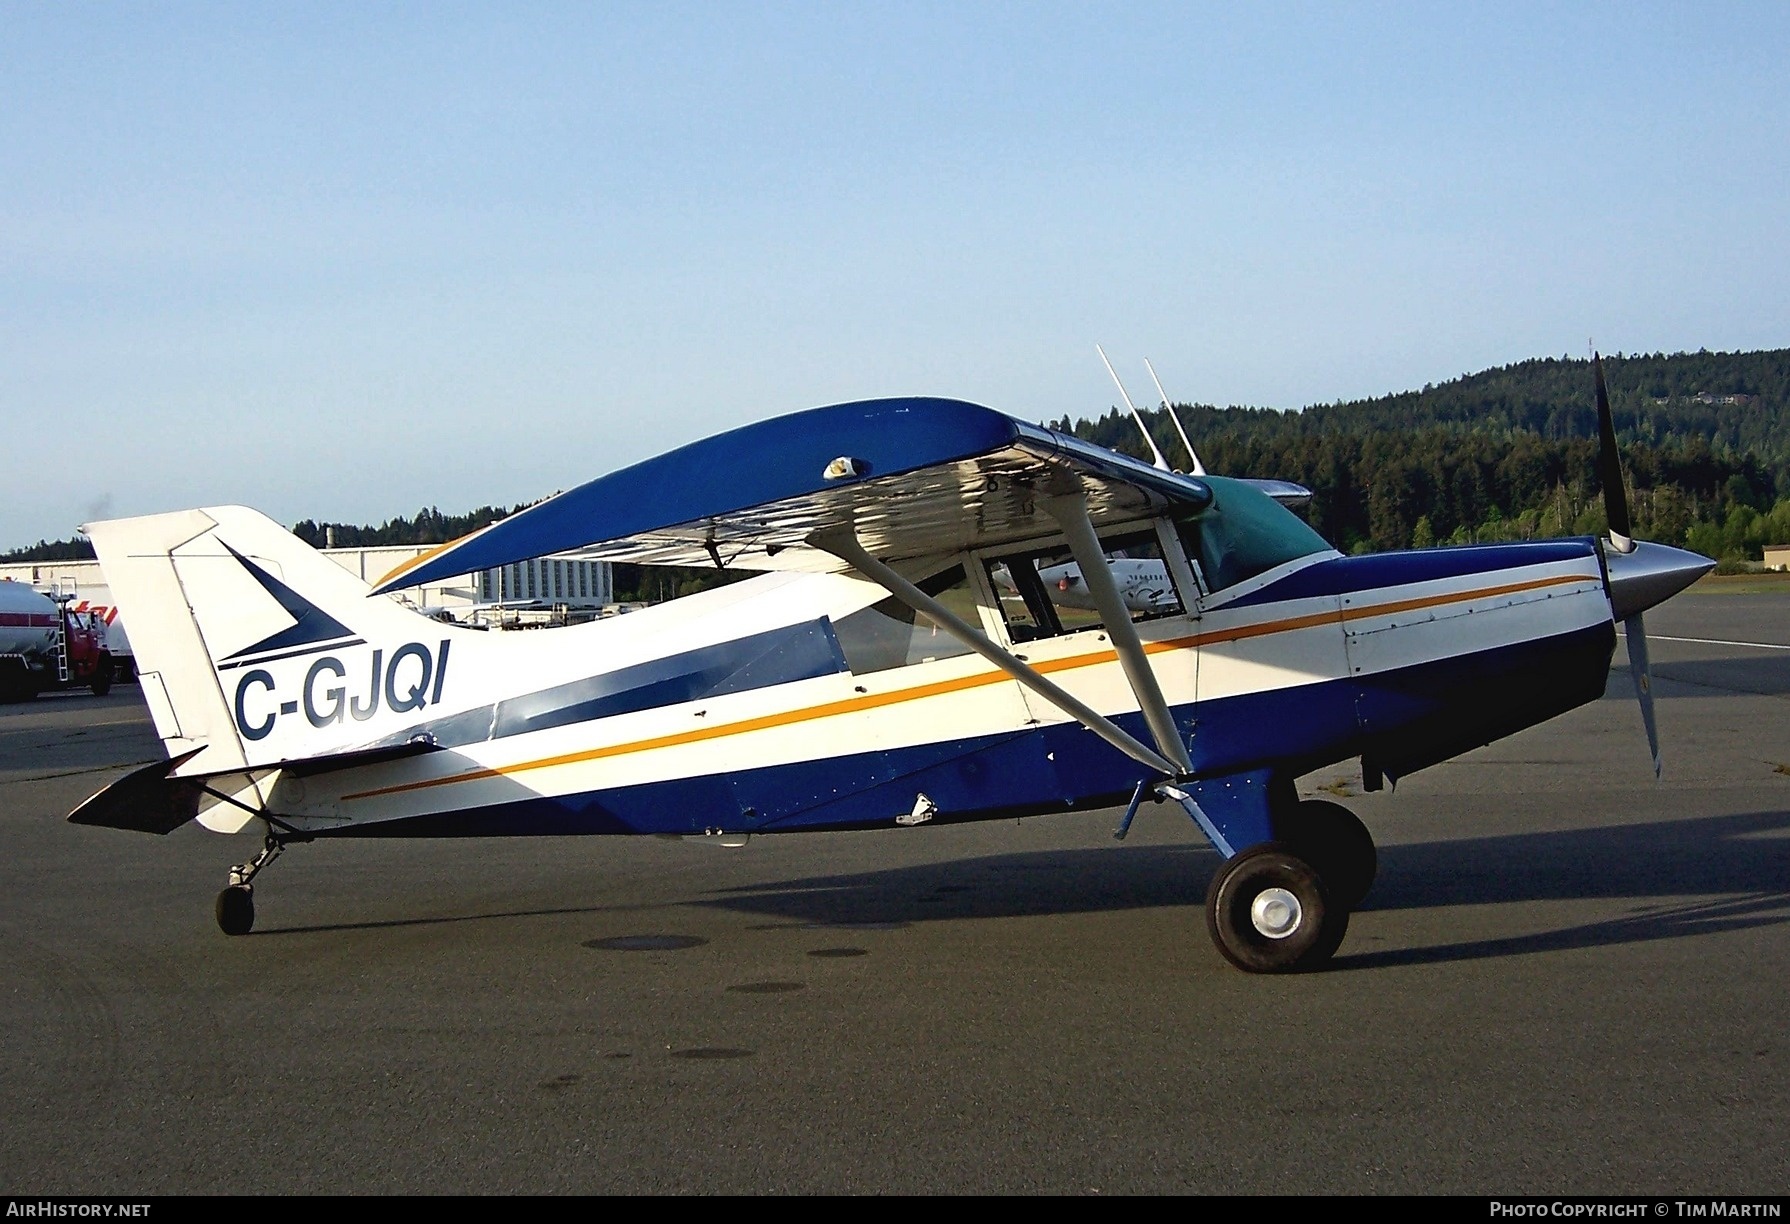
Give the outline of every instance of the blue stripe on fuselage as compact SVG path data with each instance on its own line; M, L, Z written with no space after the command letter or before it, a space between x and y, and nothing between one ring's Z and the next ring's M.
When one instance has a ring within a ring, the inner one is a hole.
M1334 558L1306 566L1256 591L1218 605L1228 610L1297 599L1347 594L1551 563L1574 561L1597 557L1597 543L1589 537L1447 547Z
M845 659L829 621L823 618L656 659L406 728L379 743L405 743L425 734L438 746L449 748L666 706L701 700L848 671Z
M531 798L467 811L355 826L327 835L348 836L694 833L710 828L765 832L891 825L923 792L939 806L939 820L969 820L1103 807L1122 802L1139 779L1139 767L1078 724L1059 726L558 797ZM1384 673L1250 694L1176 708L1176 721L1192 739L1202 777L1220 777L1269 766L1288 778L1366 752L1396 777L1539 722L1602 695L1614 646L1614 626L1604 623L1561 635ZM1115 719L1134 735L1147 734L1140 714Z

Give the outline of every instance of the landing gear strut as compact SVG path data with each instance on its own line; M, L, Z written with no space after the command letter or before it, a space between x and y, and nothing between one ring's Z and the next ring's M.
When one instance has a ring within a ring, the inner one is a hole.
M285 848L285 840L271 833L266 837L262 851L252 861L234 866L229 873L229 883L218 895L215 908L216 920L223 933L230 936L244 935L250 932L254 924L253 878L279 856Z

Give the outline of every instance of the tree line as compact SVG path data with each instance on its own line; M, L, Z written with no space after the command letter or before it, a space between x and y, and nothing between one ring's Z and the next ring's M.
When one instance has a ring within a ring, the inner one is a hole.
M1590 360L1561 357L1520 362L1407 392L1289 412L1257 407L1178 406L1177 410L1208 471L1294 481L1311 489L1310 523L1337 547L1349 552L1602 532L1606 525L1597 468L1596 416ZM1763 544L1790 543L1790 349L1739 353L1619 354L1604 360L1637 533L1735 563L1757 558ZM374 527L302 520L292 530L311 545L322 548L332 529L337 547L444 543L524 508L487 506L462 514L445 514L434 506ZM1142 458L1148 455L1134 420L1115 409L1095 418L1050 422L1052 427ZM624 564L615 570L618 598L645 598L714 580L714 572L665 573ZM93 556L89 542L79 537L12 550L1 561L74 559ZM1187 469L1189 459L1163 409L1142 414L1170 462Z
M1357 552L1504 539L1600 533L1606 526L1597 466L1596 414L1590 360L1563 358L1519 363L1411 392L1293 412L1196 404L1176 408L1206 467L1215 473L1292 480L1314 491L1307 517L1318 531L1344 551ZM1690 547L1722 560L1757 559L1762 544L1790 541L1790 349L1740 354L1688 354L1606 358L1605 366L1637 531L1646 538ZM1115 409L1093 420L1058 420L1052 427L1144 459L1148 453L1134 420ZM1142 413L1169 462L1186 469L1189 458L1164 410Z
M443 514L438 507L426 507L410 518L393 518L376 527L302 520L293 526L292 532L311 547L322 549L333 537L333 546L342 548L440 544L454 540L526 508L529 502L508 508L487 505L463 514Z

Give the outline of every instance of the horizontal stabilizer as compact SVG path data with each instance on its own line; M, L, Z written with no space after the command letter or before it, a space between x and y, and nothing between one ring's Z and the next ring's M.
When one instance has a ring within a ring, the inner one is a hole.
M1299 484L1282 480L1253 478L1244 480L1243 483L1249 484L1289 509L1302 509L1310 503L1313 495L1311 490Z
M172 777L172 771L204 750L200 748L140 768L107 786L82 803L67 817L71 823L124 829L165 835L196 817L203 792L204 776Z
M431 739L417 739L405 743L354 750L283 762L278 766L284 773L296 777L310 777L346 768L370 765L443 750Z
M219 773L176 776L174 770L203 751L202 747L135 770L102 789L78 806L68 817L70 823L166 835L197 817L210 778L240 775L245 771L232 770ZM420 740L411 743L337 753L262 767L254 772L285 771L295 776L308 777L341 769L372 764L442 750L432 742Z

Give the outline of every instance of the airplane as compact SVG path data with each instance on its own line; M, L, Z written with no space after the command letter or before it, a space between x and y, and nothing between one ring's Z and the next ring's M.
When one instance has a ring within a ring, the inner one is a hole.
M612 834L740 835L892 827L1126 807L1114 835L1122 838L1146 799L1179 805L1221 856L1204 903L1209 933L1224 959L1251 973L1315 970L1333 957L1378 868L1372 835L1346 807L1297 797L1298 776L1355 757L1370 790L1602 696L1621 620L1658 772L1642 613L1709 570L1709 558L1632 538L1600 364L1597 371L1610 536L1344 556L1269 494L1241 479L1177 474L984 407L935 397L836 404L744 426L595 479L419 557L370 588L255 510L217 507L96 523L86 527L136 640L143 693L169 757L113 782L70 814L73 823L164 834L193 820L218 833L260 833L262 852L232 869L214 911L226 935L253 929L255 881L286 846L327 837ZM431 621L382 596L433 580L569 552L594 559L763 571L756 576L604 621L525 634L486 633ZM1131 613L1106 558L1121 553L1157 556L1170 576L1174 606ZM1063 617L1040 575L1067 555L1084 578L1094 616Z
M1125 608L1133 614L1171 614L1181 607L1164 563L1157 557L1131 557L1114 552L1106 554L1107 567L1117 585ZM1072 561L1058 564L1036 566L1038 578L1051 602L1057 606L1060 621L1069 608L1098 614L1098 608L1077 566ZM994 569L991 576L1006 600L1022 598L1017 581L1006 565Z

